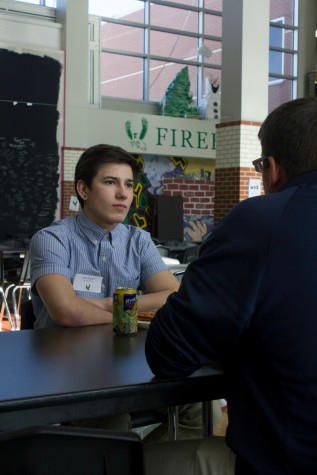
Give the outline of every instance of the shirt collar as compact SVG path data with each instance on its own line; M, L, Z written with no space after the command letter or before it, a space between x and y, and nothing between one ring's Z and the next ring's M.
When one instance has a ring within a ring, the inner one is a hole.
M295 186L307 186L316 185L317 183L317 170L313 170L311 171L305 172L290 179L289 179L287 183L283 185L280 191L281 191L287 188Z
M115 226L111 231L107 231L103 228L94 223L86 217L86 216L82 210L77 217L77 224L81 230L92 243L96 245L100 243L104 239L109 239L113 246L114 241L119 239L121 234L126 230L126 226L120 223Z

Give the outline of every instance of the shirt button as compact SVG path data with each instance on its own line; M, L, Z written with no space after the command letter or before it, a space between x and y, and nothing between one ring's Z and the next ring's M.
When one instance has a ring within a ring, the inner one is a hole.
M108 261L107 260L107 258L108 257L104 256L100 259L104 262Z

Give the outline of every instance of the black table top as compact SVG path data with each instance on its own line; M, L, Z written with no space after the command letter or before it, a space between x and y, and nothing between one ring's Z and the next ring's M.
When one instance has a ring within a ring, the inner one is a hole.
M156 379L147 364L144 353L146 330L140 329L135 337L113 335L111 324L72 328L57 328L38 330L27 330L0 333L1 382L0 387L0 430L9 430L38 423L62 422L73 419L137 411L165 406L196 402L224 397L224 384L222 371L219 366L204 368L191 377L175 379Z

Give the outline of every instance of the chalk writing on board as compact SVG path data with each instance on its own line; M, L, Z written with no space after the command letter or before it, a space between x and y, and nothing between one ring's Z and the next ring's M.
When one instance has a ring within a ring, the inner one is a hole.
M56 136L59 117L59 112L57 107L61 72L61 63L49 57L11 51L0 49L0 59L1 71L7 72L0 75L0 184L1 188L0 211L0 238L11 236L20 236L31 237L37 230L50 224L54 219L58 203L59 187L59 149Z

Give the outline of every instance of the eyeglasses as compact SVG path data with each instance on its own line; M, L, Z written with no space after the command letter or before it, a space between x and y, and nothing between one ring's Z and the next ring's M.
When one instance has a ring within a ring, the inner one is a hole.
M269 158L265 156L261 156L261 157L253 161L252 162L252 163L255 168L256 172L262 173L263 169L263 162Z

